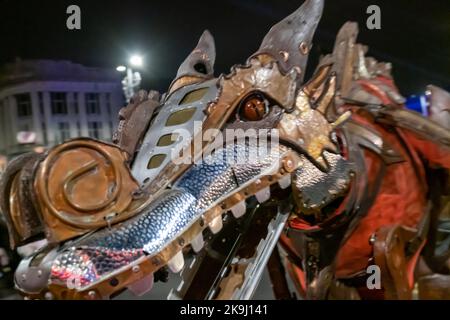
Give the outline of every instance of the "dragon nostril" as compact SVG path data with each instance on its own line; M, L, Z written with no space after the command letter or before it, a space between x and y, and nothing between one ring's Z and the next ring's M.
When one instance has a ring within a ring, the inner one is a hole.
M119 284L119 280L116 278L112 278L110 281L110 285L114 287L115 287Z

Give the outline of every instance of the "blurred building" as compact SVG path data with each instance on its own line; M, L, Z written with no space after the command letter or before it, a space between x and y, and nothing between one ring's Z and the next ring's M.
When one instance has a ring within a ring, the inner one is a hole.
M120 77L115 71L89 67L67 61L37 60L18 60L4 66L0 71L0 155L8 158L30 150L41 150L71 138L80 137L90 137L107 141L111 139L113 131L117 123L117 115L119 110L124 104L124 100L121 86Z

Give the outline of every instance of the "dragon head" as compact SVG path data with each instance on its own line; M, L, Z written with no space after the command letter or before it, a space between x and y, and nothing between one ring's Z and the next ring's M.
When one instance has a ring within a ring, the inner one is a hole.
M53 148L45 157L29 165L36 197L38 225L42 225L50 244L22 261L16 273L16 286L27 295L43 297L47 295L63 298L104 298L124 288L137 291L152 284L152 274L166 264L175 272L183 267L182 248L190 246L196 251L201 250L203 243L202 231L208 228L214 234L222 229L222 217L229 212L238 219L246 213L248 200L254 196L258 202L268 201L274 189L287 198L292 195L304 212L313 212L321 204L328 203L343 186L337 183L324 193L313 189L314 181L346 170L335 169L342 159L334 130L350 116L346 113L338 115L332 109L336 87L336 78L329 65L322 65L309 82L303 81L312 39L323 10L323 0L307 0L300 8L271 29L256 52L244 64L233 67L230 73L216 78L213 69L215 58L214 40L209 32L205 31L196 47L181 65L166 94L139 92L120 113L120 124L112 145L88 139L77 139ZM11 215L10 232L17 234L16 244L28 237L21 237L16 219L22 210L14 205L14 196L2 210ZM17 177L11 184L4 184L2 193L14 194L22 185Z

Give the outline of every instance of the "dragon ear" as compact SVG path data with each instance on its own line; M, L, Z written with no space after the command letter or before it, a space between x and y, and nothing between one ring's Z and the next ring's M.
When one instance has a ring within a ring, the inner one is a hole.
M286 72L295 67L300 73L299 80L303 82L304 73L312 44L312 40L316 29L322 15L324 4L324 0L307 0L304 4L293 13L277 24L273 26L264 39L258 51L254 56L266 54L270 55L279 61L281 68Z
M180 66L174 81L173 81L169 91L170 93L181 87L190 84L204 81L213 77L214 75L214 66L216 54L214 38L208 30L205 30L200 38L198 43L194 50L190 54Z
M210 32L207 30L205 30L200 38L198 43L196 47L180 66L178 70L176 78L184 76L212 77L214 73L213 69L216 55L214 39Z

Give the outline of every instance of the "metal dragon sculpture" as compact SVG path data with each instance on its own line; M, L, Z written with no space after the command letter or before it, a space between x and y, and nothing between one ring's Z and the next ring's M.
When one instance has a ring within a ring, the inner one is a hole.
M140 91L119 114L120 124L111 144L86 138L68 141L51 149L45 154L25 154L13 160L4 173L0 187L0 202L13 248L44 238L49 244L22 260L15 273L16 288L27 297L44 299L110 299L127 288L139 295L150 290L154 282L163 281L169 276L167 269L181 273L182 283L169 294L171 299L250 299L267 265L277 299L292 299L285 277L289 275L301 297L311 299L371 299L450 298L448 222L445 222L446 178L450 163L450 133L448 129L449 94L436 87L430 87L434 120L405 109L390 72L391 65L366 57L367 47L356 43L357 24L347 22L339 32L333 53L322 58L312 78L305 83L304 76L313 36L323 10L323 0L307 0L299 9L271 29L258 50L245 64L233 67L230 73L216 78L213 71L215 52L213 37L206 31L193 51L182 64L166 94ZM265 134L268 144L250 137L217 139L227 130L250 130ZM377 265L381 273L381 288L368 289L366 268ZM253 152L258 155L253 161L228 161L240 156L245 158ZM200 136L207 130L211 133L207 140Z

